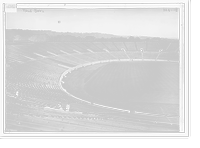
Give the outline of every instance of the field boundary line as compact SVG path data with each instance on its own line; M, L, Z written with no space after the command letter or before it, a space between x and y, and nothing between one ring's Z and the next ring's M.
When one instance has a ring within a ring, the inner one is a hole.
M94 105L102 107L111 109L115 110L122 111L129 113L132 111L124 109L108 106L96 103L92 103L92 105Z

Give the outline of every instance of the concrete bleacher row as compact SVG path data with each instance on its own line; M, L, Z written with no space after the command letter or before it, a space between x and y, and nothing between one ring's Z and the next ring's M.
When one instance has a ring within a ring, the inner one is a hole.
M178 61L179 59L179 53L177 52L169 52L171 53L165 52L160 53L156 52L127 52L119 51L115 52L110 52L92 53L85 53L69 55L62 55L51 57L48 58L58 63L67 67L73 67L73 66L87 63L99 61L108 60L121 60L125 59L136 60L150 60L154 61L157 60L174 61Z
M178 61L179 43L174 41L172 42L167 42L161 41L163 42L80 42L72 43L74 42L56 43L37 43L25 45L24 46L20 45L6 45L6 58L7 62L15 62L22 63L33 60L37 59L46 58L59 62L67 63L72 66L78 64L82 64L88 62L92 62L101 60L120 59L152 59L169 60Z
M110 116L104 114L100 116L88 114L82 114L74 112L63 112L52 110L45 110L41 109L41 103L36 102L38 101L32 102L28 102L26 99L24 100L17 98L10 97L6 102L6 108L7 110L5 120L6 118L6 131L9 132L14 132L14 131L18 132L22 131L23 132L46 131L48 132L52 131L56 132L67 131L71 131L76 132L85 131L89 132L96 131L121 131L125 132L136 131L160 131L158 130L167 131L172 131L177 130L177 125L166 124L166 118L151 118L139 116L135 116L132 120L128 120L124 117L122 118L117 114ZM56 109L56 105L52 103L52 108Z
M54 62L47 59L42 59L40 60L36 60L31 62L27 62L23 64L17 65L12 65L8 68L6 70L5 90L6 94L8 94L11 96L23 98L28 101L33 101L37 98L38 103L42 102L50 102L50 105L52 101L59 103L60 102L64 103L68 101L68 97L64 92L60 90L59 83L59 79L61 75L66 69L67 68L60 67ZM33 104L36 102L32 102Z

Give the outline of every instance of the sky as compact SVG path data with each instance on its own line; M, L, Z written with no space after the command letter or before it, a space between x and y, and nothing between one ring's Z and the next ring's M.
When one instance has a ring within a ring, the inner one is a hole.
M134 8L130 9L108 9L39 9L44 12L35 12L32 8L32 12L26 12L20 8L16 13L6 13L6 29L18 29L41 30L50 30L60 32L70 32L89 33L94 32L111 34L125 36L148 36L155 37L174 38L178 39L179 29L179 13L175 11L165 11L162 9L155 8L153 9L138 9Z

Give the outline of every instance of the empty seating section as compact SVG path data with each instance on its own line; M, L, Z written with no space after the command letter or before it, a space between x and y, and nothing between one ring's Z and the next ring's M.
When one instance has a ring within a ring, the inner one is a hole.
M14 47L18 49L16 50L23 55L29 57L29 58L38 59L43 58L39 56L34 53L37 53L38 49L35 50L35 48L32 48L36 45L30 44L27 45L19 46L18 45Z
M142 59L142 53L139 51L133 52L127 51L129 52L126 52L128 56L132 59Z
M64 54L58 57L53 57L56 59L61 59L63 61L67 60L65 61L68 62L69 62L73 64L77 64L75 65L80 64L86 63L88 62L84 60L79 58L72 55L68 55Z
M59 51L57 47L53 46L55 44L53 43L35 43L36 46L43 48L46 52L49 51L56 54L60 54L63 53Z
M31 77L31 74L35 76L36 79L38 77L36 76L41 74L41 75L46 76L48 76L46 77L50 79L50 77L55 79L55 80L59 78L61 73L65 71L65 69L63 68L58 67L54 62L55 65L53 65L53 62L49 62L48 64L44 62L48 62L44 60L42 62L40 61L34 61L34 62L21 65L20 65L17 67L12 67L12 69L13 71L8 72L8 76L10 76L16 79L18 79L17 75L18 77L19 75L19 77L24 74L25 75L30 76L26 74L30 74ZM12 73L12 72L16 72L17 73ZM23 82L23 79L22 80Z
M110 52L110 54L114 56L115 57L117 58L115 59L129 59L129 57L126 53L125 51L116 51L114 52Z
M166 50L166 52L171 52L180 50L179 49L179 42L172 41L174 42L171 42Z
M73 61L71 61L65 58L62 57L64 56L59 56L61 57L55 57L49 58L50 60L56 63L58 64L56 65L61 65L67 68L68 66L68 68L73 67L79 64Z
M114 56L113 52L102 52L97 54L100 58L102 60L113 60L120 59L118 57ZM122 54L122 56L123 56L123 55Z
M35 61L31 63L28 63L32 66L35 66L36 68L40 68L40 70L44 70L44 68L48 70L49 71L56 73L61 73L66 70L63 68L58 67L57 65L58 64L53 61L49 59L40 59L42 60Z
M146 46L147 42L146 41L142 41L140 42L136 42L136 46L137 50L141 50L139 51L143 50L141 51L146 51L147 44Z
M147 42L147 51L156 51L158 46L158 42Z
M56 43L56 44L58 51L61 50L66 52L67 53L72 54L76 52L74 50L78 49L77 48L76 46L76 48L72 46L73 44L68 42L64 42L62 43Z
M98 53L98 55L102 60L106 60L115 59L117 58L114 56L109 52L100 52L102 53Z
M93 42L93 44L103 51L103 49L108 49L105 45L100 42Z
M98 47L98 43L92 42L84 42L83 44L87 47L87 51L89 48L90 51L95 52L103 52L103 50L101 50L105 47L101 48L103 47L100 45Z
M122 58L123 59L157 59L157 53L162 52L158 59L165 58L162 60L166 60L167 56L165 56L165 52L167 53L172 52L171 55L176 56L175 52L179 52L179 42L171 40L167 41L163 40L154 41L149 40L147 41L121 42L63 42L62 43L56 42L51 42L28 44L23 45L25 46L19 45L7 45L6 49L6 59L7 63L25 63L30 61L39 59L40 60L46 58L50 59L59 64L64 65L66 64L67 68L75 65L80 64L97 61L101 60L118 59ZM144 52L143 55L138 52Z
M53 56L53 58L47 58L55 62L56 63L64 65L69 67L73 67L77 64L74 64L74 65L68 62L64 62L64 61L60 59L60 57L57 59L56 60Z
M177 52L163 52L162 54L161 52L158 58L158 59L172 61L179 61L179 53Z
M71 106L75 112L67 112L52 110L45 110L40 107L49 106L56 109L57 104L53 102L49 101L46 103L42 100L38 101L33 99L28 100L26 99L22 99L10 98L12 99L7 99L7 103L6 108L9 112L6 112L6 131L18 131L16 132L22 131L26 132L31 131L80 131L130 131L145 131L164 130L168 131L171 130L173 131L178 129L177 122L175 117L169 117L169 120L165 117L154 117L136 114L116 113L112 110L106 110L99 107L93 107L89 105L85 105L78 103L72 103ZM84 111L85 114L80 113L79 111Z
M159 42L157 50L158 51L162 49L164 51L166 51L170 44L170 42Z
M6 41L6 45L33 45L34 43L30 41Z
M58 86L46 85L39 83L33 83L29 82L28 84L24 84L23 82L14 84L10 82L6 82L6 94L9 94L13 96L24 96L26 98L30 97L42 99L49 100L56 100L63 99L67 98L65 93L60 90Z
M89 49L87 45L88 44L86 44L83 42L79 42L77 43L73 43L73 47L77 47L75 48L74 49L82 53L86 53L91 51L87 50Z
M65 51L63 52L71 54L76 53L72 50L74 49L70 46L70 43L66 42L59 43L58 41L58 43L54 43L57 48L58 53L60 51Z
M119 49L111 42L103 42L102 45L103 43L105 47L106 45L106 49L110 51L119 51Z
M100 54L95 52L93 53L84 53L84 55L93 59L96 61L101 61L106 59L106 58L99 55ZM109 60L108 58L107 60Z
M124 46L125 45L127 50L130 51L137 51L138 50L136 45L135 42L124 42Z
M123 51L124 50L128 50L124 43L122 42L113 42L113 43L118 49Z
M49 60L45 59L45 61L34 61L30 63L27 63L14 67L10 70L6 72L6 79L13 81L20 82L24 82L28 83L35 82L46 84L57 84L60 74L66 69L58 67L57 64L55 64Z
M6 64L13 65L13 66L17 64L17 62L9 60L10 59L4 59L6 60Z
M35 55L35 53L43 56L40 57L45 56L46 57L50 54L46 51L48 51L48 47L44 46L46 45L41 43L38 43L34 44L28 47L26 50L28 49L30 51L27 51L32 53L34 51L33 55L34 53Z
M179 61L179 51L175 56L170 59L172 60Z
M20 52L14 49L13 50L13 46L12 48L7 46L6 47L6 56L7 56L14 59L21 61L25 61L28 59L26 58L25 58L19 55L20 53ZM10 46L10 45L9 44L9 46Z
M77 58L87 62L88 63L96 61L97 60L93 58L85 55L86 54L81 54L77 53L72 55Z
M60 64L68 66L74 66L80 64L102 60L117 59L156 59L156 58L169 60L174 53L167 53L169 52L175 52L179 51L179 42L166 42L161 42L66 42L36 43L28 45L6 45L6 61L7 67L13 66L19 63L24 62L35 59L40 59L44 57L48 57L54 59L54 63ZM159 50L163 49L163 53L158 56ZM141 49L145 50L141 55L140 50ZM180 57L176 56L175 60ZM126 52L122 51L123 48ZM109 51L111 52L106 52L106 50Z
M127 118L125 114L125 118L121 115L117 114L111 110L106 112L106 113L110 112L111 115L105 114L101 108L97 108L90 106L78 104L72 105L72 108L79 110L86 110L87 114L82 114L74 112L70 113L64 112L59 112L51 110L43 110L41 107L41 103L37 103L37 101L28 102L28 100L18 99L9 97L7 101L6 109L9 111L6 114L6 131L26 131L24 132L33 131L91 131L140 131L147 130L149 131L154 130L155 126L159 129L159 128L169 130L168 128L169 124L155 124L155 121L159 123L165 122L164 118L156 117L152 118L143 116L139 116L134 115L134 118ZM170 128L175 128L172 125ZM44 102L43 106L46 104ZM93 113L97 113L96 115ZM40 104L40 106L37 105Z
M56 97L64 97L62 92L58 84L59 84L59 80L60 76L65 70L64 68L61 68L50 63L48 63L52 65L49 65L44 62L43 63L34 61L36 62L32 63L29 63L21 65L16 66L18 67L12 67L8 72L7 70L6 79L6 92L13 94L11 95L20 96L30 96L38 98L47 99L53 98L55 101Z
M80 44L79 46L75 44L78 44L78 42L76 43L70 42L66 42L65 44L70 47L72 48L72 52L74 50L81 52L88 52L88 51L80 47Z
M156 60L157 56L158 58L159 53L157 52L143 52L143 59L151 59Z

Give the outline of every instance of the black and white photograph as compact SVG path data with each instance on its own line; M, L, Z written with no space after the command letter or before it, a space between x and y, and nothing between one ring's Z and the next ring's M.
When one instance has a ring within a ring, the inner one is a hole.
M34 134L68 136L75 134L83 135L130 136L175 136L188 135L187 113L188 109L187 82L186 65L188 61L187 52L188 53L185 28L186 7L182 4L88 4L36 4L4 4L4 12L4 105L4 127L3 132L7 135L30 135Z

